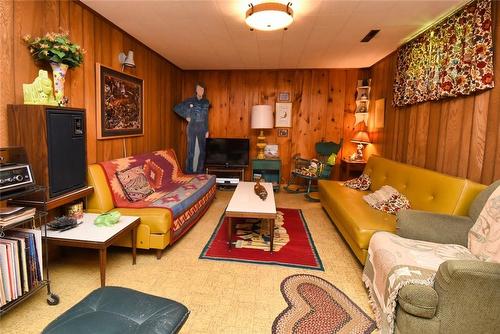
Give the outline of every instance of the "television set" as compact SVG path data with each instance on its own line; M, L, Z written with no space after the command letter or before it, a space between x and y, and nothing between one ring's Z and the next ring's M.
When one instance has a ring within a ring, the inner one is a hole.
M247 167L249 163L249 139L239 138L207 138L206 143L206 155L205 166L224 166L228 168L233 167Z

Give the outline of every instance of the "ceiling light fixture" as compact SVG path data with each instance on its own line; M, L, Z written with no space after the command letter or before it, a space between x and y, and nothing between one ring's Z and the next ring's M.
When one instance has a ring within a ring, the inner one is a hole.
M246 18L245 20L248 26L250 26L251 30L271 31L281 29L286 29L293 21L293 11L291 7L292 3L288 1L288 4L276 3L273 2L269 3L263 3L255 5L251 3L249 4L249 8L246 13Z

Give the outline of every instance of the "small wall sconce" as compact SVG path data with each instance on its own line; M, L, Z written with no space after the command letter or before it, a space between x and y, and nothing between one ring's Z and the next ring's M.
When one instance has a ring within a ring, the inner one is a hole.
M130 50L126 56L124 52L121 52L118 56L118 58L121 65L122 63L122 71L124 70L124 66L125 67L135 68L136 66L134 62L134 55L133 51Z

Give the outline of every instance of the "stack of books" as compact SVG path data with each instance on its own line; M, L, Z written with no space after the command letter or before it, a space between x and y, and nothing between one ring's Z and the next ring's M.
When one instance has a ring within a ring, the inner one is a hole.
M0 226L6 226L17 223L21 221L29 219L35 217L36 208L18 207L0 207Z

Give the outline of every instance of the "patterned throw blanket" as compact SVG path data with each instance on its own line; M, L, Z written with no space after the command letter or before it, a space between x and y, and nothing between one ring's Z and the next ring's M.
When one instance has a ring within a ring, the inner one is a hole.
M174 237L182 233L181 228L189 225L194 218L198 216L205 206L215 195L215 176L203 174L189 175L183 173L179 166L175 152L171 149L122 158L99 163L105 171L109 187L111 191L115 207L122 208L143 208L152 207L165 208L171 211L173 220L172 229ZM128 199L117 176L118 172L136 167L141 166L154 191L153 193L143 199L133 202Z
M367 259L362 278L369 291L370 301L375 314L378 327L383 334L394 332L394 322L397 297L400 289L409 284L416 284L433 286L435 274L442 262L454 259L478 259L466 248L459 245L434 243L403 238L388 232L378 232L373 235L370 242Z

